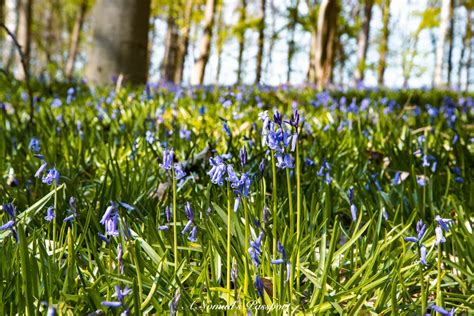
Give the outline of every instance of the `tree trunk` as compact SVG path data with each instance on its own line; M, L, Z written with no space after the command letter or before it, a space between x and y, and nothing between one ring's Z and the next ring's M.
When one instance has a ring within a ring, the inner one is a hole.
M365 0L363 12L362 23L361 28L358 35L358 47L357 56L358 64L355 73L355 79L356 83L364 80L365 71L366 65L366 59L369 42L370 36L370 23L371 21L373 4L374 4L373 0Z
M199 57L195 63L194 68L194 75L192 79L192 84L197 85L202 85L204 80L205 71L209 57L210 53L211 44L213 29L215 12L216 8L216 0L206 0L205 18L205 22L204 33L202 40L201 39L200 53Z
M269 0L270 2L270 12L271 20L270 29L271 35L269 40L268 51L268 57L263 73L268 76L268 69L272 63L273 59L273 53L275 45L275 43L278 37L278 32L276 29L276 18L277 14L276 9L274 4L274 0Z
M65 69L65 77L69 80L72 76L74 71L74 67L78 53L81 36L85 16L87 11L88 5L88 0L82 0L79 10L77 13L72 32L71 36L68 56Z
M222 54L223 45L225 40L224 36L225 36L224 32L223 9L223 4L224 3L220 2L217 7L217 27L216 34L217 32L216 43L217 65L215 80L215 85L218 85L220 77L221 70Z
M472 35L472 29L471 27L470 38L468 45L469 47L468 52L468 56L466 62L466 80L465 89L466 93L469 89L470 85L470 74L471 70L473 53L474 39ZM471 16L472 12L471 9L468 13L470 17L470 21L472 21L472 17Z
M174 82L174 77L176 72L178 52L179 48L179 31L175 15L174 4L170 2L169 12L167 22L167 31L165 41L165 52L162 64L162 80L166 82Z
M454 42L454 30L455 26L454 7L454 2L455 1L451 0L450 11L450 18L449 16L450 24L448 38L449 42L448 57L448 63L447 84L449 88L451 85L451 79L453 66L452 61Z
M462 88L462 76L463 68L466 67L467 63L464 59L465 59L465 54L469 47L472 36L472 26L471 13L470 8L466 7L466 16L467 14L466 22L466 26L465 33L464 33L459 61L458 76L458 85L461 90Z
M264 49L265 37L264 30L265 32L266 0L260 0L260 13L258 27L258 49L256 63L256 75L255 84L260 84L261 80L261 78L263 59Z
M237 79L237 83L241 85L242 79L243 55L245 47L245 29L239 29L239 31L237 37L238 42L239 46L238 53L238 60ZM246 20L247 4L247 0L241 0L240 12L239 21L239 26L242 27Z
M111 83L114 76L123 75L124 81L133 84L140 84L146 82L147 74L147 60L148 36L150 12L150 0L97 0L93 10L92 25L93 33L92 46L86 71L86 77L92 82L96 84L106 84Z
M438 38L436 54L436 62L434 71L434 75L433 86L437 88L441 87L443 83L443 77L442 79L443 71L443 65L445 53L445 47L447 34L449 27L450 14L451 0L442 0L441 14L441 18Z
M331 79L333 69L335 50L335 43L337 39L337 22L339 7L337 0L323 0L319 8L317 30L316 43L316 47L314 55L316 70L316 83L318 88L321 89L325 88Z
M177 54L176 61L176 65L174 77L174 84L180 84L182 80L184 71L185 61L188 49L189 41L189 37L191 26L191 18L193 6L193 0L187 0L185 9L183 26L180 32L179 44Z
M30 67L31 49L31 36L32 16L32 12L33 0L19 0L18 21L18 25L17 38L18 42L21 47L24 57L25 58L24 63L26 67L26 72L29 72ZM16 52L16 60L15 64L16 68L16 78L20 80L24 80L29 74L26 74L21 61L21 56Z
M383 24L381 38L379 48L379 62L377 72L377 78L378 86L380 87L384 86L384 75L386 67L386 56L388 52L388 43L390 31L389 29L390 13L390 8L391 0L383 0L381 5L382 7L382 14Z
M288 17L289 21L288 28L289 35L288 38L287 67L287 83L291 83L292 66L292 62L294 55L296 51L295 36L295 31L298 19L298 14L299 0L292 0L292 4L289 8L289 12Z

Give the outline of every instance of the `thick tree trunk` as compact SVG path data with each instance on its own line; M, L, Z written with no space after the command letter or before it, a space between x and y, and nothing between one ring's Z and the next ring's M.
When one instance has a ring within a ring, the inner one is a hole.
M204 33L202 40L201 39L200 53L199 57L195 63L194 68L192 81L191 83L195 85L202 85L204 80L205 71L209 57L210 53L211 44L213 29L215 12L216 8L216 0L206 0L205 18L205 22Z
M451 85L451 81L453 66L452 61L454 42L454 31L455 25L454 20L455 22L454 11L454 2L453 0L451 1L450 10L450 24L448 38L449 42L448 57L448 63L447 84L449 88Z
M358 35L358 47L357 56L358 64L355 73L355 82L363 81L364 79L366 64L366 59L370 36L370 24L372 16L373 0L365 0L363 12L362 23L361 28Z
M242 80L243 56L243 55L245 47L245 29L239 29L239 31L237 35L238 45L239 43L238 56L237 82L239 84L241 84ZM247 10L247 0L241 0L240 12L239 19L239 26L242 27L246 20Z
M87 79L96 84L106 84L111 83L114 76L123 75L123 79L127 82L133 84L140 84L146 82L147 74L147 59L148 37L150 10L150 0L97 0L93 10L92 26L93 30L92 48L89 54L89 59L86 74Z
M299 0L292 0L291 6L289 8L288 16L289 22L288 27L288 31L289 35L288 38L287 67L287 83L291 83L291 75L293 70L292 67L292 61L296 51L295 36L295 31L298 19L298 14Z
M260 0L260 13L258 27L258 49L256 63L256 77L255 82L256 84L260 84L261 80L262 69L264 49L265 37L265 28L266 6L266 0Z
M382 0L382 16L383 24L381 38L379 48L379 62L377 72L377 78L378 86L380 87L384 86L384 75L386 67L386 56L388 52L388 43L390 31L389 29L390 13L390 8L391 0Z
M474 44L474 39L472 36L472 29L471 31L471 37L469 43L468 56L466 62L466 79L465 90L466 92L469 90L471 77L470 74L471 70ZM469 12L469 14L472 14L472 12Z
M278 36L278 32L276 29L276 14L277 16L274 0L269 0L270 2L270 14L271 20L270 29L271 35L269 40L268 51L268 56L263 73L263 74L268 75L269 71L268 70L273 61L273 55L276 39L277 41Z
M193 6L193 0L187 0L185 9L183 26L180 32L179 44L178 49L176 61L176 65L174 77L174 84L180 84L182 80L184 71L185 61L188 50L190 29L191 29L191 18Z
M73 29L71 36L68 56L65 69L65 77L69 79L72 77L74 71L74 67L78 53L83 25L88 6L88 0L82 0L78 11L76 17L74 24Z
M167 31L165 41L165 54L163 59L161 72L162 74L162 80L166 82L174 82L174 77L176 72L177 64L176 65L178 55L179 45L179 31L175 16L174 5L173 3L170 3L169 13L167 21Z
M461 90L462 88L462 76L463 70L466 66L467 65L467 61L463 60L465 59L466 52L469 48L472 37L472 26L471 13L470 9L466 6L466 27L465 32L463 38L463 44L461 48L460 59L459 57L458 78L458 85Z
M442 0L441 14L441 18L438 39L437 44L436 57L436 61L434 73L433 87L441 87L443 84L443 77L442 79L443 71L443 65L445 58L445 49L446 39L449 27L450 15L451 0Z
M337 0L323 0L319 8L317 30L315 57L316 75L316 83L318 88L321 89L325 88L331 79L333 69L335 50L335 45L337 38L337 22L339 7Z
M23 64L26 66L26 70L28 73L30 68L31 48L31 36L32 16L32 12L33 0L19 0L18 21L18 25L17 38L18 42L21 47L25 59ZM16 69L15 73L17 79L23 80L29 75L26 74L21 61L21 57L17 52L15 65Z

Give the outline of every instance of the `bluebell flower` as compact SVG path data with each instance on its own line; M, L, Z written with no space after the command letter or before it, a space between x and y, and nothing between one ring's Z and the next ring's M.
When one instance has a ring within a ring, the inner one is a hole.
M435 218L435 222L446 232L450 231L449 230L449 225L452 224L453 221L450 219L441 218L439 215L436 215Z
M240 205L241 198L238 194L235 198L234 203L234 212L237 212Z
M259 165L259 170L261 174L263 174L265 169L265 161L266 160L262 159Z
M170 312L171 316L173 316L177 315L178 305L180 298L180 294L179 290L176 290L175 294L173 298L170 303Z
M60 107L61 105L62 107L62 102L59 98L55 97L57 98L54 98L51 104L51 107L56 108Z
M231 280L235 285L238 279L238 266L236 261L234 257L231 270Z
M176 180L179 180L186 176L186 172L184 170L183 172L182 165L179 163L175 163L174 165L174 169Z
M232 135L229 127L226 121L225 123L224 121L223 126L223 131L226 131L224 132L228 135L227 136L231 137L231 135Z
M189 240L193 242L197 242L197 237L196 239L197 231L197 227L198 226L194 225L193 230L192 228L190 235L189 233L188 240Z
M260 261L259 255L262 254L261 244L262 242L263 236L263 232L261 232L258 238L254 241L251 240L249 243L250 247L249 247L248 251L252 259L254 264L256 267L260 267L261 262Z
M34 176L37 178L39 178L42 174L46 168L47 167L47 163L46 162L44 163L39 167Z
M169 228L169 226L165 225L161 225L156 228L161 231L168 230Z
M101 302L101 305L108 307L117 308L124 306L124 302L123 302L126 295L128 295L131 291L132 290L127 288L129 287L125 287L123 292L117 284L115 287L117 299L117 301L105 301Z
M151 145L155 142L155 138L153 134L149 129L148 131L147 129L145 138L147 142L148 143Z
M311 166L315 165L315 164L314 160L310 159L311 158L307 157L306 156L305 161L306 166Z
M262 280L260 279L258 275L257 274L255 280L254 285L257 290L258 295L261 297L263 297L264 292L264 288Z
M42 160L46 160L45 159L44 155L40 154L34 154L33 156L38 159Z
M456 179L454 180L458 183L463 183L464 181L462 177L461 170L459 167L455 166L452 170L455 175L456 173Z
M38 152L40 149L40 143L38 139L34 137L32 138L31 139L29 143L29 149L34 150L32 151Z
M430 308L434 311L441 314L441 315L446 316L453 316L455 315L455 311L454 307L449 311L448 311L441 307L436 305L434 305Z
M281 125L282 123L282 117L281 113L277 110L275 110L275 112L273 116L273 121L276 123L274 124Z
M443 229L439 226L438 225L435 229L435 237L436 235L435 245L439 245L441 243L445 243L446 241L445 237L443 235Z
M247 151L245 146L243 146L240 150L239 155L240 153L240 158L241 164L242 166L246 165L248 160L248 156Z
M55 218L54 207L51 206L47 208L47 215L45 216L45 220L49 222L50 222Z
M180 128L179 133L179 137L182 139L184 139L188 141L192 138L190 138L191 136L191 131L188 130L184 128Z
M53 169L49 169L47 174L42 176L42 182L47 184L50 185L55 181L57 187L59 185L60 175L59 171L57 171L54 167Z
M223 184L224 178L223 178L227 170L227 168L222 159L220 156L216 156L213 158L211 157L209 161L212 168L211 169L207 174L210 176L211 180L212 183L217 184L220 186L224 185Z
M114 236L114 237L119 235L118 228L118 213L116 209L116 206L114 202L110 202L110 205L106 210L100 222L102 224L105 226L106 235L110 236Z
M169 222L171 221L171 210L170 206L166 206L165 211L165 213L166 221Z
M10 202L8 203L6 203L2 204L2 208L5 213L7 213L8 217L13 220L16 218L17 210L17 208Z
M6 230L8 229L12 229L14 227L15 221L13 220L9 220L9 221L1 226L0 227L0 231Z
M104 235L99 232L97 235L98 235L99 239L100 239L108 244L110 243L110 240Z
M423 186L427 185L426 184L426 180L424 176L417 176L417 181L418 185Z
M48 308L47 315L45 316L55 316L56 314L56 310L54 306L50 305Z
M293 159L289 154L277 152L276 154L275 152L275 158L277 159L276 166L277 167L281 169L289 169L294 168Z
M160 167L166 170L168 170L172 169L174 153L173 150L171 150L165 149L163 152L163 164L160 164Z
M135 209L134 207L124 202L120 201L118 202L119 204L120 205L129 211L134 211Z
M420 263L424 265L427 265L426 258L426 247L423 245L421 245L419 249L420 249Z
M230 163L228 166L227 164L227 171L228 177L225 179L229 182L234 183L239 181L239 179L237 175L234 171L233 167Z
M188 219L188 220L193 221L194 219L194 213L189 202L186 202L185 207L185 213Z

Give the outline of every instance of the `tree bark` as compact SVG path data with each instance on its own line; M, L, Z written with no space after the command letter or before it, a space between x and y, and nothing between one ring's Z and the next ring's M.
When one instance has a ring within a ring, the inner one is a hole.
M379 48L379 62L377 72L377 78L378 86L380 87L384 86L384 75L386 67L386 56L388 52L388 43L390 32L389 28L390 16L390 8L391 0L382 0L382 14L383 24L381 38Z
M454 7L454 2L455 1L451 0L450 9L450 14L449 18L450 22L448 38L449 42L448 57L448 63L447 84L449 88L451 85L451 81L453 66L452 61L454 42L454 30L455 26Z
M218 15L217 22L217 28L216 32L217 34L216 43L217 65L215 80L215 85L218 85L220 77L221 70L222 54L223 45L225 40L223 32L224 27L223 14L223 4L222 2L218 4L217 9L217 17Z
M31 36L32 16L32 12L33 0L19 0L18 21L17 39L20 46L22 50L24 58L24 63L26 68L26 72L29 72L30 67L31 49ZM17 80L23 80L29 75L26 74L21 62L21 56L18 54L16 54L16 60L15 64L16 68L16 72L15 72Z
M472 35L473 35L472 29L471 27L470 35L470 39L468 45L468 54L466 62L466 80L465 89L466 93L469 89L470 85L470 74L471 70L473 53L474 39ZM472 10L473 9L469 10L468 14L470 17L469 21L472 21Z
M335 43L337 39L337 21L339 9L338 0L323 0L319 8L317 30L316 43L316 47L314 55L316 70L316 84L319 89L324 89L328 84L331 78L333 69L335 50Z
M111 83L114 76L123 75L124 81L133 84L140 84L146 82L147 74L147 60L148 36L150 12L150 0L97 0L93 9L92 26L93 32L92 47L89 55L90 57L86 71L86 77L93 83L101 85Z
M78 54L81 36L84 20L88 7L88 0L82 0L78 11L76 17L74 24L73 29L71 36L68 56L65 69L65 77L69 80L72 76L74 71L74 67L76 60Z
M214 19L216 7L216 0L206 0L205 18L205 22L204 33L202 40L201 39L200 53L199 57L195 63L194 68L194 75L191 83L195 85L202 85L204 80L205 71L209 57L212 37L213 31Z
M170 3L169 12L167 22L167 31L165 41L165 53L162 64L161 70L162 76L162 80L166 82L174 82L174 77L176 72L178 52L179 48L179 40L180 36L175 14L174 5L173 3Z
M291 83L292 65L292 61L296 51L295 36L295 31L298 19L298 14L299 0L292 0L291 6L289 8L288 20L289 18L288 30L289 34L288 38L287 67L287 83Z
M191 20L193 5L193 0L187 0L185 9L183 26L180 32L179 44L178 49L176 60L176 67L174 77L174 84L180 84L182 80L183 76L185 61L188 50L189 42L189 37L191 26Z
M259 84L261 83L261 79L263 59L264 50L265 36L264 32L265 30L266 3L266 0L260 0L260 13L258 27L258 49L256 63L256 75L255 84Z
M238 56L237 82L239 84L241 84L242 80L243 56L243 55L245 47L245 29L239 29L239 31L237 35L238 45L239 43ZM239 27L242 27L246 20L247 12L247 0L241 0L240 12L239 19Z
M461 51L459 60L458 77L458 85L461 90L462 86L462 77L463 69L466 67L467 63L464 59L465 59L466 52L469 48L470 43L472 36L472 27L471 12L470 8L466 6L465 8L466 10L466 27L465 32L463 36Z
M358 64L355 73L355 79L356 83L364 80L365 71L366 65L366 60L367 52L369 44L370 36L370 24L372 16L373 0L365 0L363 11L362 23L361 28L358 34L358 47L357 56Z
M451 0L442 0L441 14L441 18L439 31L438 38L436 54L436 62L434 71L434 75L433 86L437 88L441 87L443 83L443 77L442 79L443 71L443 65L445 58L445 48L447 33L449 28L450 14Z

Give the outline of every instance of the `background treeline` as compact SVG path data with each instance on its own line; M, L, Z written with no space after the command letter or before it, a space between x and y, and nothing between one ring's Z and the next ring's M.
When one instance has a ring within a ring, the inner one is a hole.
M394 59L390 55L396 53L404 88L409 87L410 80L427 72L433 75L429 87L453 87L466 91L472 86L473 24L474 0L427 0L423 10L403 13L417 19L417 28L412 32L403 32L409 26L401 24L399 16L393 13L405 9L399 7L406 1L380 0L255 0L48 0L0 0L0 20L2 27L0 34L0 65L4 75L24 79L25 75L49 81L79 78L100 84L124 80L131 83L144 83L149 77L176 84L196 84L229 82L230 70L236 83L268 84L273 68L285 69L286 75L282 82L292 83L303 73L306 82L322 89L328 85L360 87L369 71L374 75L378 86L394 86L386 80L387 71ZM394 49L389 38L402 31L400 47ZM430 36L430 43L422 40L422 33ZM430 57L422 52L428 43ZM216 66L209 69L211 56ZM23 59L15 47L21 46ZM426 60L421 66L416 60ZM18 41L16 46L12 40L13 36ZM274 57L277 49L279 58ZM301 56L309 56L303 61Z

